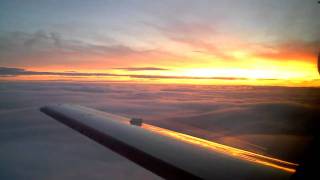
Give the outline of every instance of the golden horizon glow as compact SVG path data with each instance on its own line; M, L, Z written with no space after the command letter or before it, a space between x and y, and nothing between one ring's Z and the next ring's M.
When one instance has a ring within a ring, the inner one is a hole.
M79 76L57 75L32 75L4 76L0 77L0 80L35 80L62 80L79 81L83 80L94 81L109 81L158 84L181 84L226 85L254 85L261 86L265 85L309 87L320 87L320 78L315 64L310 62L296 61L285 62L269 61L255 61L255 63L250 64L242 62L238 62L237 68L221 63L214 66L203 67L203 64L186 64L185 67L171 67L161 66L164 70L153 70L131 71L123 69L117 69L111 68L107 69L72 69L55 67L47 68L38 68L26 69L27 71L44 72L72 73L72 71L79 73L106 73L113 74L116 76L103 76L85 75ZM149 67L147 66L134 66L137 67ZM59 72L55 70L59 68Z
M285 86L314 87L320 86L320 79L317 68L316 62L313 62L311 58L317 59L314 57L298 57L289 59L285 57L278 59L262 57L257 56L248 50L240 50L226 51L228 56L238 58L235 60L223 60L208 54L194 53L186 54L187 62L183 63L173 60L172 61L166 60L169 57L156 56L152 56L153 60L151 64L146 64L146 58L136 57L132 57L134 64L130 63L125 65L121 64L111 64L109 68L104 68L104 65L100 63L92 63L89 67L85 65L76 65L71 69L66 66L45 66L25 68L26 71L39 72L71 73L71 75L65 74L47 75L49 74L35 75L26 75L22 74L18 76L1 76L0 80L58 80L60 79L77 81L77 80L130 82L137 83L174 84L232 85L256 85L260 86L267 85ZM77 73L82 73L82 75L72 75L72 72ZM145 68L151 66L157 70ZM109 75L100 75L102 74L111 74ZM93 74L101 74L99 75L91 75ZM130 70L131 67L135 70Z

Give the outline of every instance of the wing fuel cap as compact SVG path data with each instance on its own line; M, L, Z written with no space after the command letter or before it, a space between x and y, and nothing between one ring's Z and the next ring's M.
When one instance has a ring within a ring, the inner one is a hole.
M130 123L131 125L140 126L142 125L143 121L141 118L131 118Z

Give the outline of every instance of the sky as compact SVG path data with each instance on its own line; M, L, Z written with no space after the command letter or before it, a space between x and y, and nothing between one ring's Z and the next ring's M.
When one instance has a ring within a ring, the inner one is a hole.
M84 77L95 80L159 83L216 84L284 85L289 86L319 86L320 82L317 67L317 56L320 45L320 21L316 18L320 16L320 6L316 0L275 0L263 1L249 0L229 1L201 0L197 1L167 0L161 1L139 0L122 0L116 1L106 0L78 1L47 0L31 1L1 0L0 5L0 68L18 68L24 71L35 72L37 74L14 74L1 73L1 79L44 80L62 78L74 78L74 72L81 73L108 73L108 76L100 75L87 77L87 74L80 74ZM42 72L68 72L72 74L49 75Z

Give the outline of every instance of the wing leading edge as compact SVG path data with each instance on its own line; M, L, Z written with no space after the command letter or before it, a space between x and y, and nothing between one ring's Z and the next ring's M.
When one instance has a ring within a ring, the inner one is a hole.
M75 105L61 104L63 105L53 105L40 108L41 111L46 114L104 146L132 161L160 176L166 179L230 179L234 178L239 179L289 179L291 175L295 172L296 164L265 156L242 150L223 145L173 131L146 124L139 126L129 124L130 119L123 117L81 106Z

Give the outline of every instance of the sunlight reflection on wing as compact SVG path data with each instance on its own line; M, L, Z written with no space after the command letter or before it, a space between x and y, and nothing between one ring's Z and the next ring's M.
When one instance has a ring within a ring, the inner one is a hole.
M231 147L217 143L206 140L181 133L154 126L147 124L142 124L141 128L169 137L198 146L209 149L213 151L217 152L240 159L252 162L271 167L291 173L294 173L298 164L289 162L274 158L262 155L247 151Z

